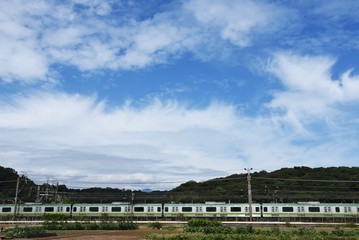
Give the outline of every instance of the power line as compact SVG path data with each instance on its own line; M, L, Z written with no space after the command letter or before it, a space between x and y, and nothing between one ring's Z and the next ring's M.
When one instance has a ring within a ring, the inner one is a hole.
M6 181L0 181L0 183L4 183L13 182L17 182L17 180L8 180Z
M347 180L324 180L306 179L293 179L275 178L257 177L251 177L254 179L271 180L289 181L294 181L311 182L320 182L337 183L359 183L359 181Z

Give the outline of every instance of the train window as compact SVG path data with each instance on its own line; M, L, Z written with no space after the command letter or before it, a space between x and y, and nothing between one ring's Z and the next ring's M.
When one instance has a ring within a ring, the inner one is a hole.
M349 207L344 207L344 212L347 212L345 213L350 212L351 212L351 208Z
M335 211L338 212L340 212L340 208L339 207L335 207Z
M2 207L2 212L11 212L11 208L9 207L4 207L3 209Z
M111 211L114 212L121 212L121 207L112 207Z
M320 208L318 207L310 207L308 208L309 212L320 212Z
M260 208L259 207L255 207L255 212L260 212Z
M70 212L70 207L66 207L66 212Z
M192 207L182 207L182 212L192 212Z
M58 207L57 210L57 212L62 212L63 211L63 207Z
M161 207L157 207L157 212L161 212Z
M331 212L331 207L324 207L324 212L327 212L325 213L330 212Z
M148 212L154 212L154 211L153 207L148 207Z
M231 207L231 212L241 212L241 207Z
M45 207L44 211L47 212L54 212L54 207Z
M206 212L216 212L216 207L206 207Z
M32 212L32 207L24 207L23 211L26 212Z
M165 207L165 212L168 212L169 211L168 207Z
M144 207L134 207L134 212L144 212Z
M196 207L196 212L202 212L202 207Z
M220 212L227 212L227 208L225 207L220 207Z
M77 211L77 207L73 207L73 212L76 212Z
M293 207L283 207L282 210L284 212L293 212L293 210L294 212Z
M98 212L99 211L99 207L89 207L89 212Z
M268 212L268 207L263 207L263 211L266 212Z

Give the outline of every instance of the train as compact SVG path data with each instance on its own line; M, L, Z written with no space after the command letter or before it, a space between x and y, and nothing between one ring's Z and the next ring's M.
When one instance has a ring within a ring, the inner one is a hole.
M12 204L0 204L0 220L12 218L16 213L16 218L29 219L39 218L47 214L61 214L71 218L97 218L105 216L111 218L151 219L182 220L193 218L198 218L234 220L249 219L250 217L256 220L272 220L275 218L284 218L306 220L320 219L322 220L347 219L351 218L358 223L359 217L359 203L331 203L309 202L287 203L253 203L251 211L248 203L234 203L216 202L194 203L137 203L133 204L128 202L115 202L111 203L90 203L56 204L30 203L18 204L16 207Z

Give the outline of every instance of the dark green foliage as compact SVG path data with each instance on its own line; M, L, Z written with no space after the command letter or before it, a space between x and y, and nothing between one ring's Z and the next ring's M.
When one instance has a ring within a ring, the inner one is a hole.
M15 196L16 187L16 183L19 176L19 174L13 169L9 168L5 168L0 166L0 201L6 203L13 203L13 200ZM32 181L24 176L20 178L20 186L21 190L18 197L23 201L34 201L36 197L36 184Z
M218 221L203 219L192 219L188 221L188 227L221 227L222 225L222 223Z
M149 227L155 229L162 229L163 227L162 223L158 222L152 222L148 224Z
M131 221L113 221L91 222L66 222L60 221L59 222L53 221L46 221L44 225L44 227L48 230L133 230L138 228L138 225L134 223Z
M252 187L253 201L258 203L273 202L286 202L309 201L332 202L346 202L350 203L359 201L359 187L356 181L359 179L359 167L339 167L321 168L295 167L293 168L285 168L272 172L261 171L252 173ZM134 203L150 203L185 202L226 201L242 203L247 202L247 178L246 174L235 174L230 176L201 182L189 181L170 191L154 191L150 192L132 191L128 189L106 188L70 189L63 185L59 185L58 190L66 203L74 203L78 202L95 203L101 202L106 203L112 202L116 199L120 199L125 202L131 202L133 194L135 195ZM18 175L14 169L0 167L0 201L6 203L12 203L15 195L16 182ZM37 186L29 179L22 177L20 183L19 203L24 202L33 202L36 198L36 190ZM44 183L41 189L54 189L54 187ZM302 181L304 180L330 180L328 181ZM103 220L107 220L107 216L103 216ZM296 178L301 181L295 181Z
M349 182L359 180L359 167L339 167L321 168L295 167L293 168L285 168L272 172L261 171L252 173L252 191L254 202L286 202L309 201L332 202L348 202L359 201L359 185L355 182ZM247 202L247 174L235 174L227 177L214 179L204 182L199 182L189 181L170 191L167 195L172 201L181 202L225 201L238 202L243 203ZM310 181L312 180L320 180L318 181Z
M5 234L7 238L27 238L42 237L46 236L45 228L43 227L21 227L15 226L17 227L6 229Z
M230 228L228 227L187 227L193 230L197 229L199 231L192 231L179 234L151 234L145 238L149 240L182 240L186 239L191 240L356 240L359 236L359 231L345 230L338 228L332 231L332 233L324 231L317 231L311 228L301 228L291 231L280 231L279 228L275 228L268 230L255 229L249 226L249 227ZM209 232L208 229L212 229Z

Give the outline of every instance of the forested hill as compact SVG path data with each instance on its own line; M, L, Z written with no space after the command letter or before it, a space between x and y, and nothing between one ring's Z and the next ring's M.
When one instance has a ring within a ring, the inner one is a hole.
M36 184L25 176L21 176L13 169L9 168L5 168L0 166L0 197L1 203L10 203L14 201L16 189L17 180L19 180L19 192L18 197L24 201L29 201L33 200L36 196Z
M296 167L292 168L285 168L272 172L261 171L251 173L251 179L253 202L261 203L266 202L287 202L309 201L332 202L359 202L359 167L341 167L321 168ZM41 202L53 202L57 201L72 202L108 202L121 201L148 202L201 202L212 201L241 202L243 203L248 201L247 174L235 174L230 176L201 182L189 181L169 191L155 191L151 192L133 191L127 189L105 188L69 189L64 185L59 185L55 190L54 186L44 184L40 186L40 190ZM17 179L19 178L20 183L19 202L36 201L37 185L29 179L23 177L19 177L18 173L13 169L0 167L0 201L6 203L10 203L14 200Z
M272 172L261 171L252 173L251 177L252 193L254 202L286 202L309 201L334 202L359 202L359 167L353 167L352 168L346 167L315 168L303 167L295 167L293 168L285 168ZM168 197L173 199L173 201L179 201L183 202L190 201L200 202L205 200L220 201L247 202L248 194L247 174L237 174L226 177L214 179L198 183L194 181L189 181L170 191Z

